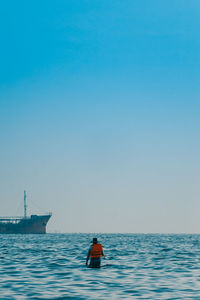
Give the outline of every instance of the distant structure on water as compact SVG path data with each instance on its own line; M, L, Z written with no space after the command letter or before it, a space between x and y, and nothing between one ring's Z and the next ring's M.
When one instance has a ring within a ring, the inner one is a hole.
M44 215L32 215L29 217L27 217L27 212L26 195L26 191L24 191L24 217L0 217L0 234L45 234L46 232L46 226L52 214L51 213Z

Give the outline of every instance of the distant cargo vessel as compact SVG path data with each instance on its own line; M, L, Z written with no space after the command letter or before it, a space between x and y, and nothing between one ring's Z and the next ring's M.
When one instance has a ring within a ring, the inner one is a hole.
M29 217L27 217L26 193L26 191L25 190L24 193L24 217L0 217L0 234L45 234L46 232L46 226L52 214L51 213L44 215L32 215Z

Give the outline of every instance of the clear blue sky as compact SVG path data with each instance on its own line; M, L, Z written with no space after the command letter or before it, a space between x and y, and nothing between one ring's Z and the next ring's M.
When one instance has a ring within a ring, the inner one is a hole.
M29 213L52 211L53 217L48 226L49 231L74 232L199 232L200 190L199 186L200 174L200 117L200 4L198 0L170 0L166 1L148 0L102 0L34 1L5 1L1 4L0 19L0 32L1 38L0 59L0 183L1 215L23 214L23 189L27 190Z

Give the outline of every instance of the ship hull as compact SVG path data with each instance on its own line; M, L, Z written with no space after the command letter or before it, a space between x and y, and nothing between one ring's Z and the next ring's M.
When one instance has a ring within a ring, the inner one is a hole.
M23 218L17 221L18 222L8 221L6 222L0 221L0 234L45 234L46 232L46 226L51 216L52 215L44 215L40 216L36 215L33 215L29 218Z

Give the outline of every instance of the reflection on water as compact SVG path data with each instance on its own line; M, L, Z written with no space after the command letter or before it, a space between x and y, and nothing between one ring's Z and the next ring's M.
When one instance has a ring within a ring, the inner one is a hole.
M48 234L46 235L0 235L0 299L63 299L67 298L82 299L119 299L123 298L148 299L200 299L200 235L163 235L125 234L102 234L96 235L103 244L107 260L102 260L102 269L96 269L86 268L85 261L90 242L93 236L89 234Z

